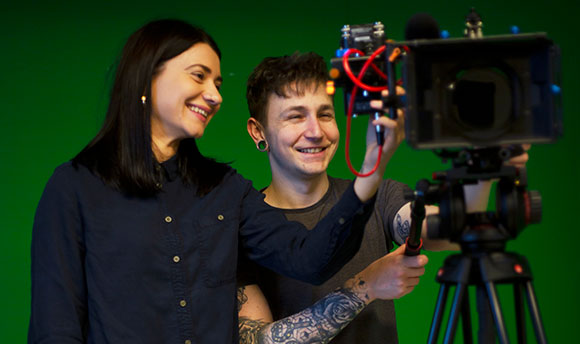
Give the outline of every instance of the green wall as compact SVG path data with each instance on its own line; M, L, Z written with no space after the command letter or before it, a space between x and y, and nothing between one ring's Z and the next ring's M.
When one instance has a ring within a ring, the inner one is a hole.
M25 341L30 307L29 250L33 215L45 183L56 166L74 156L98 130L106 107L111 67L127 36L148 20L165 17L182 18L206 28L219 43L223 53L222 67L224 104L201 141L201 151L222 161L230 161L245 176L255 181L255 187L263 187L269 183L269 171L266 157L256 151L246 132L245 80L254 66L264 57L312 50L330 59L339 42L339 30L343 24L360 24L379 20L385 23L388 37L398 40L402 39L406 20L415 12L430 12L454 38L462 34L463 18L474 5L483 17L486 35L507 33L511 25L518 24L523 32L545 31L561 46L564 101L564 136L557 144L533 146L528 166L529 188L539 190L543 197L543 223L528 227L516 240L509 242L508 249L528 256L535 278L535 286L548 338L554 343L568 342L580 320L577 311L580 307L578 292L579 272L576 259L575 218L572 205L577 196L574 186L578 175L578 103L574 96L579 93L577 22L580 4L577 0L483 1L361 1L307 1L261 2L223 0L219 1L167 1L97 2L69 5L62 1L0 5L1 68L0 85L0 178L2 185L0 206L0 343L21 343ZM439 285L433 279L446 253L428 253L430 262L421 283L413 293L396 302L401 343L418 343L426 341ZM403 144L388 167L387 175L413 186L418 179L429 177L433 171L446 168L430 151L415 151ZM352 146L353 161L360 164L363 141L362 125L355 128ZM336 176L351 177L340 149L330 171ZM513 310L509 290L500 287L505 318L513 325ZM344 118L339 116L339 126L344 130ZM342 102L337 102L338 112L342 113Z

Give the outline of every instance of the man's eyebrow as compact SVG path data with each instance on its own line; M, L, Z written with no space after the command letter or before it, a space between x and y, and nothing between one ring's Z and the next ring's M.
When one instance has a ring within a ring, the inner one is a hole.
M282 114L284 114L288 112L293 111L306 112L307 110L305 106L299 105L295 105L287 108L282 111Z
M320 106L317 110L319 111L332 110L334 111L334 106L333 106L329 104L324 104Z

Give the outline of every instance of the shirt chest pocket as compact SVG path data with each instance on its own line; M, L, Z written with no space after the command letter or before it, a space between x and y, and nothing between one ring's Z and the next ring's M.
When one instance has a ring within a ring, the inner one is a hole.
M202 275L207 286L214 287L233 282L236 276L238 249L238 235L239 221L237 215L232 211L227 211L204 215L200 220L199 218L197 231L200 249L200 254L202 270Z

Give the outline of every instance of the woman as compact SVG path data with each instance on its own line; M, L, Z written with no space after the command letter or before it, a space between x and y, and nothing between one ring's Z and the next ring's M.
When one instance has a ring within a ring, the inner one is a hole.
M333 210L310 232L297 223L287 222L282 214L266 205L258 192L230 167L207 158L198 151L195 140L203 135L205 128L221 104L220 52L212 38L200 29L177 20L162 20L149 23L134 33L126 43L118 66L105 122L100 132L73 160L58 167L47 184L36 213L32 246L32 309L28 342L41 343L234 343L237 337L235 276L238 252L282 274L316 283L329 278L358 248L362 226L372 207L372 199L386 163L371 177L357 180ZM377 148L370 144L365 164L373 166ZM398 123L383 118L376 122L393 129ZM400 130L389 138L400 141Z

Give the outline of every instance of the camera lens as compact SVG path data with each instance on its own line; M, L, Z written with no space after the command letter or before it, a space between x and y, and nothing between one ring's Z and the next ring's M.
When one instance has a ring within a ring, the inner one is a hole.
M488 140L500 136L509 129L512 107L512 89L509 77L498 68L488 67L490 68L474 68L460 71L456 75L456 80L447 87L451 91L452 119L457 125L459 130L470 140Z

